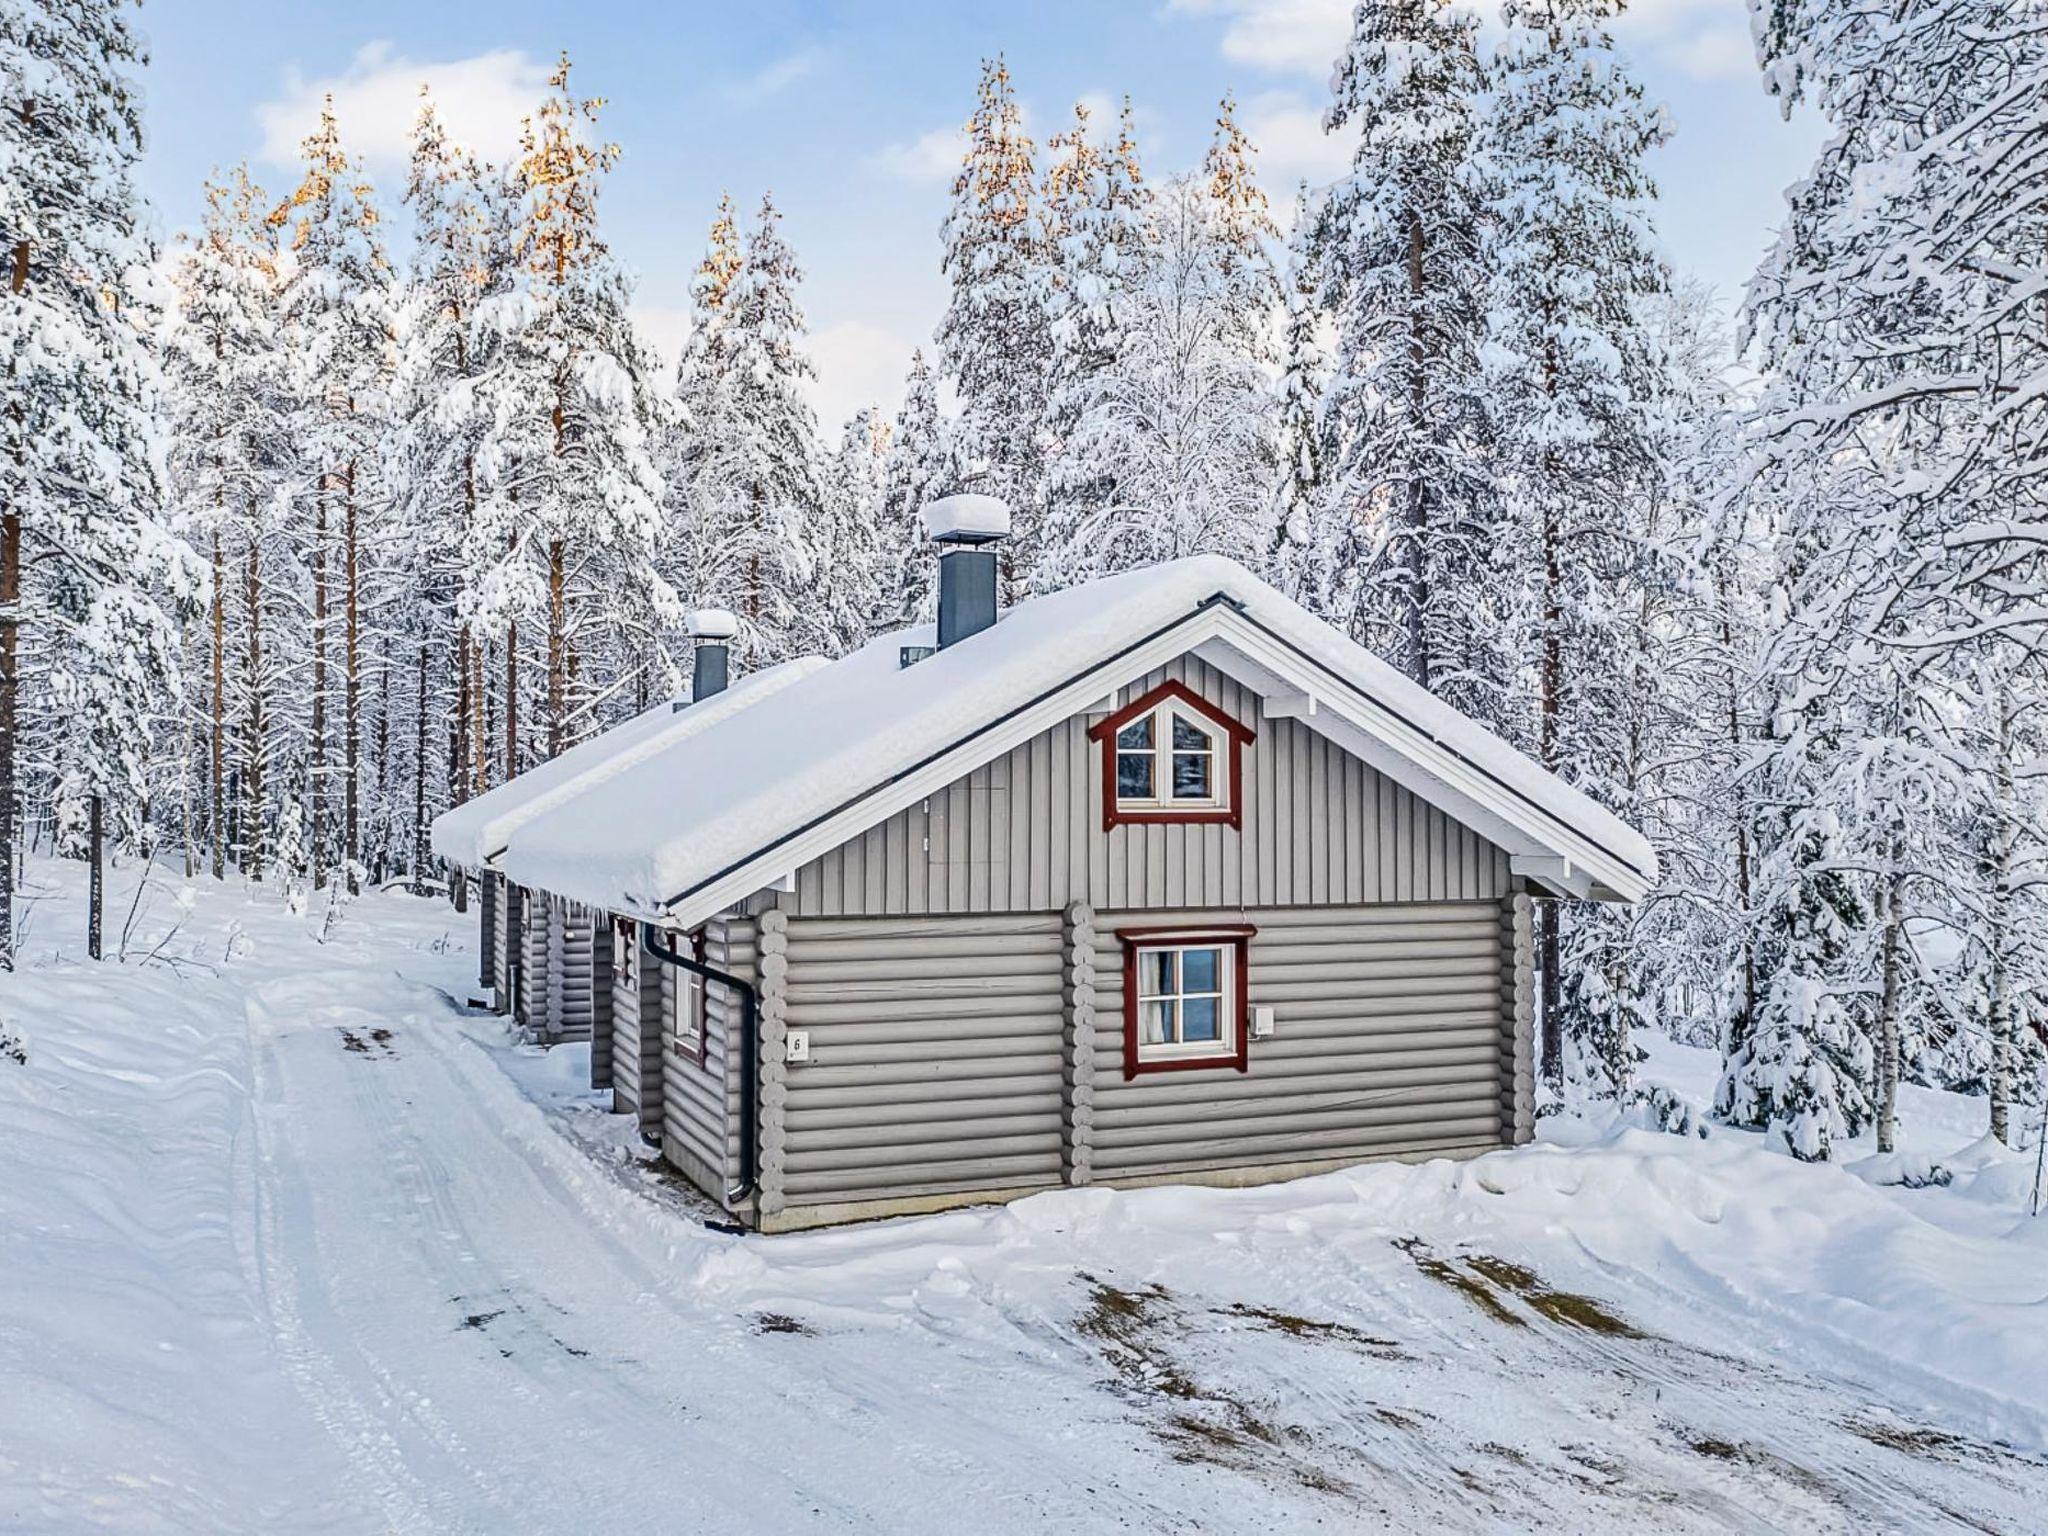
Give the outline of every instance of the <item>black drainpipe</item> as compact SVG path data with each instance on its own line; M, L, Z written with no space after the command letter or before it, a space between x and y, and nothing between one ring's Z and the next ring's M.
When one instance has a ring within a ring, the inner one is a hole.
M740 1184L727 1192L728 1203L736 1204L754 1194L757 1170L757 994L754 985L735 975L707 965L657 941L655 925L641 921L640 934L643 951L659 961L724 986L736 994L740 1004L740 1059L741 1065L740 1152Z

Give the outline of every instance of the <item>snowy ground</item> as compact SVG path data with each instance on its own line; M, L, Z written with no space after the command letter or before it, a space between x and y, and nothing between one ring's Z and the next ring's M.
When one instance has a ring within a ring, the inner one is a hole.
M1906 1105L1911 1152L1954 1171L1947 1188L1879 1187L1880 1168L1806 1168L1720 1129L1706 1140L1566 1126L1556 1143L1461 1164L1373 1167L1261 1191L1061 1192L1009 1207L766 1240L717 1234L576 1086L582 1051L522 1052L492 1019L459 1011L473 972L468 926L436 902L369 896L329 924L213 888L183 908L172 880L146 893L123 963L80 964L75 872L33 863L23 970L0 980L0 1021L27 1028L26 1066L0 1057L0 1529L166 1531L1077 1530L2042 1530L2048 1499L2048 1221L2022 1214L2030 1164L1976 1146L1982 1104L1913 1092ZM1667 1046L1651 1074L1697 1096L1711 1064Z

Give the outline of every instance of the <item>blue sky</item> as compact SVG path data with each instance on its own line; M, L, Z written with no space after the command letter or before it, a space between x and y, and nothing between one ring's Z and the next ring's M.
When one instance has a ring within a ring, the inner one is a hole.
M944 300L938 237L958 129L971 107L980 58L1005 51L1037 138L1063 123L1077 97L1101 106L1132 96L1147 175L1161 176L1199 161L1221 92L1235 90L1275 206L1284 208L1296 179L1328 180L1346 155L1317 131L1331 57L1346 32L1349 0L1054 0L1044 2L656 4L656 0L349 0L159 0L140 13L153 53L146 79L151 140L143 181L167 233L196 220L206 173L247 156L266 186L289 184L289 161L325 90L336 91L343 133L393 194L419 83L429 79L455 127L488 153L503 153L560 48L572 53L578 91L608 97L604 129L625 151L604 198L609 243L639 278L642 319L665 350L679 337L689 277L721 189L748 208L772 187L807 275L804 293L820 375L816 400L829 429L869 398L893 408L911 347L926 343ZM1653 97L1669 107L1675 136L1653 161L1662 194L1658 224L1674 267L1705 276L1733 301L1780 216L1783 186L1804 171L1819 137L1812 121L1784 122L1756 81L1743 0L1639 0L1614 29Z

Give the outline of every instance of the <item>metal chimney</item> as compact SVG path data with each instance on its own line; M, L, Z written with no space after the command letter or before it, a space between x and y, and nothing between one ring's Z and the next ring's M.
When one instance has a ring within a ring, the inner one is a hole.
M686 621L686 632L693 641L692 702L703 700L723 691L729 682L729 642L737 631L737 622L733 614L723 609L702 609L691 612Z
M926 533L940 548L938 647L943 649L995 624L997 617L997 544L1009 536L1012 522L1007 504L995 497L964 492L936 500L922 507L920 515Z

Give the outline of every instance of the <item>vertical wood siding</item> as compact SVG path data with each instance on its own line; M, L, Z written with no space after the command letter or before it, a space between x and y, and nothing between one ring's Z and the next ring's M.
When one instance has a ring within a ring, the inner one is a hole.
M1151 909L1095 915L1095 973L1100 1010L1092 1098L1093 1175L1105 1179L1495 1145L1504 1141L1502 1074L1502 906L1491 901L1254 909L1241 914ZM1124 958L1117 927L1202 923L1240 917L1258 927L1247 956L1248 1005L1275 1007L1275 1034L1250 1042L1248 1072L1226 1068L1124 1076L1122 1014Z
M809 1031L810 1061L786 1067L782 1191L789 1207L883 1200L965 1190L1010 1190L1060 1184L1062 1176L1064 924L1060 913L881 920L789 919L784 1015L787 1029Z
M595 1090L610 1088L612 1081L614 1036L612 1009L613 924L609 914L585 909L580 913L587 924L591 974L589 1027L591 1087Z
M739 1158L738 1070L730 1048L738 1033L738 1006L727 988L712 983L706 989L704 1058L700 1064L674 1049L673 1024L677 973L675 967L646 962L660 973L658 983L663 1019L659 1054L662 1142L665 1157L709 1195L720 1200L737 1177ZM756 966L756 923L750 918L725 917L705 925L705 963L751 980Z
M1496 847L1296 720L1261 718L1259 695L1190 655L1135 681L1119 693L1119 703L1173 678L1258 733L1245 750L1243 831L1218 824L1128 824L1102 830L1100 750L1086 739L1089 717L1071 718L799 869L791 911L793 918L1058 910L1077 898L1101 910L1151 907L1231 908L1500 899L1511 888L1506 856Z

